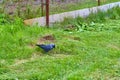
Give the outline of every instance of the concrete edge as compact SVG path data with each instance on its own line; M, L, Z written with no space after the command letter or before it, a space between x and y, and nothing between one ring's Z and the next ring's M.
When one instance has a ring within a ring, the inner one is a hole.
M106 4L104 5L95 7L82 9L73 11L66 12L58 14L50 15L49 20L50 18L50 24L52 24L56 22L61 22L65 19L63 18L69 18L70 17L75 18L80 16L81 17L87 17L91 12L96 13L98 10L107 11L107 10L112 8L116 6L120 6L120 2L116 2L114 3ZM36 18L25 20L24 19L24 23L27 25L33 25L37 24L39 26L45 26L46 25L46 21L45 17L38 17L40 18Z

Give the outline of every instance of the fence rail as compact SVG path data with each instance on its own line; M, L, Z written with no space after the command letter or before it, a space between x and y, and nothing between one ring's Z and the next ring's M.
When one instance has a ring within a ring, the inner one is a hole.
M66 12L58 14L51 15L49 16L50 20L50 24L52 24L56 22L60 22L64 20L64 18L75 18L79 16L82 17L87 17L91 12L95 13L94 12L100 11L98 10L107 11L109 9L114 8L112 7L119 6L120 8L120 2L115 2L117 3L113 3L100 6L96 7L82 9L68 12ZM45 17L41 17L39 18L29 19L24 21L25 23L25 24L29 25L33 25L38 24L40 26L45 26L46 22L44 21L46 20Z

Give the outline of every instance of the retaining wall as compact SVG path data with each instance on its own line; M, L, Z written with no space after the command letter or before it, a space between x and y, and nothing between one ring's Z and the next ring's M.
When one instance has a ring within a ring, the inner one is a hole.
M114 2L116 3L112 3L100 6L89 8L82 9L68 12L66 12L58 14L50 15L49 20L50 18L50 24L52 24L56 22L60 22L64 20L64 18L70 17L75 18L79 16L82 17L87 17L91 12L95 12L94 13L98 11L98 10L107 11L107 10L116 6L120 6L120 2ZM38 24L40 26L45 26L46 24L46 18L44 17L41 17L37 18L25 20L24 21L25 24L30 25Z

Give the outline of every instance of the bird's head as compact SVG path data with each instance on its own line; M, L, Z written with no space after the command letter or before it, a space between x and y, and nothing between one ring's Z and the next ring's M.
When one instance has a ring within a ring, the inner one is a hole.
M55 48L55 44L51 44L52 47Z

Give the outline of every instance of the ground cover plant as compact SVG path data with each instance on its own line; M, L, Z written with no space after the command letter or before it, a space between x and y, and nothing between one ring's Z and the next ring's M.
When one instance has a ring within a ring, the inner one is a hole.
M0 14L0 45L1 43L0 50L0 79L14 79L12 80L17 79L40 80L44 80L48 79L53 80L76 80L74 79L82 80L86 80L90 79L95 80L101 79L106 80L112 79L113 80L119 80L120 78L120 25L119 27L120 21L120 14L119 12L120 8L116 7L111 10L108 10L108 12L100 12L97 14L92 14L85 19L85 20L79 17L80 18L74 19L66 19L64 22L55 24L54 27L49 28L33 26L28 26L24 25L21 18L17 18L13 21L6 19L6 16ZM54 43L56 44L56 48L52 50L48 53L44 53L41 49L34 45L37 43ZM109 12L111 14L108 16Z

